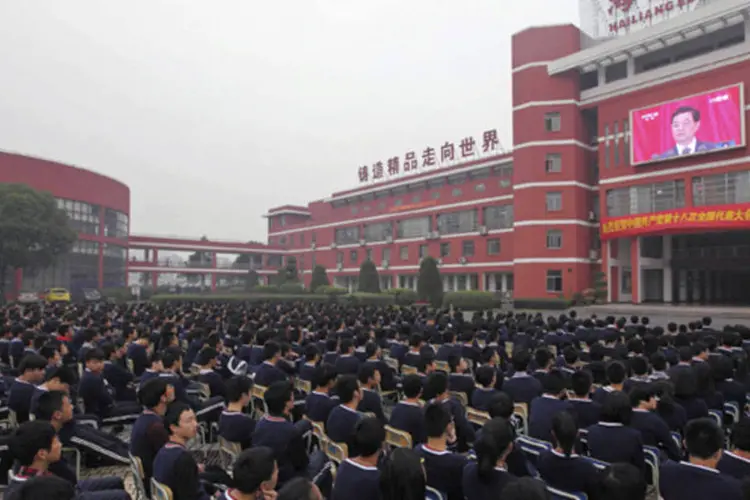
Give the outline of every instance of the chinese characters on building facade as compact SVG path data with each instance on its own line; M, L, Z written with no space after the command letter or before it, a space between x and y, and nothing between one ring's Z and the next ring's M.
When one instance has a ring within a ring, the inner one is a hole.
M358 168L358 178L361 183L372 181L376 182L404 175L412 174L457 163L464 160L468 161L489 153L502 153L496 129L483 132L481 143L477 143L473 137L465 137L457 144L450 142L446 142L439 148L428 147L419 152L413 150L405 153L403 159L399 156L392 157L385 161L378 161L371 166L365 165Z

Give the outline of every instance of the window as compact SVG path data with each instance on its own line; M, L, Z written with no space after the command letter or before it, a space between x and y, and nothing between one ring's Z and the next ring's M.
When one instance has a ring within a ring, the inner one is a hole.
M641 238L640 247L641 257L647 258L660 259L663 257L663 241L662 236L645 236Z
M402 261L408 260L408 246L401 246L399 250L400 258Z
M549 212L562 210L562 192L547 192L546 195L546 210Z
M335 230L335 244L340 245L355 244L359 242L360 237L359 230L359 226L353 226L351 227L339 228Z
M609 125L605 125L604 128L604 163L605 169L610 167L610 146Z
M545 169L546 173L557 173L561 172L561 155L556 153L546 154Z
M419 258L421 259L427 256L428 256L428 245L424 244L423 244L419 246Z
M513 206L511 203L506 205L497 205L483 208L483 217L484 225L490 230L513 228L514 217Z
M316 243L316 234L317 233L313 232L311 234L311 243Z
M121 212L106 207L104 217L104 236L118 238L127 238L128 234L128 216ZM75 202L74 206L76 210L85 210L86 203Z
M369 249L366 249L366 260L373 261L373 251L371 248L367 248Z
M94 205L82 202L74 202L69 200L57 199L57 207L65 211L68 218L70 227L80 233L98 235L100 230L100 213L101 207L98 205Z
M283 260L281 255L268 255L266 259L267 265L267 267L277 268L282 266L282 260Z
M344 262L344 252L340 251L338 251L336 255L336 260L337 264L343 264Z
M557 230L553 229L547 231L546 241L546 245L548 249L560 249L562 246L562 241L563 235L561 230Z
M363 235L366 242L376 242L385 241L388 237L392 236L393 230L393 226L391 222L382 222L384 223L369 224L364 226Z
M462 256L465 257L469 257L474 256L475 252L475 246L474 241L468 240L462 242Z
M462 191L461 188L453 188L451 195L455 197L460 196L462 195Z
M498 239L488 239L487 242L487 255L496 255L500 254L500 240Z
M391 258L391 249L389 248L383 248L382 251L382 261L390 262Z
M402 199L396 199L393 204L395 206L401 206L403 202Z
M357 215L359 211L358 208L359 207L354 206L352 207L351 208L351 214L353 215Z
M450 242L445 242L440 244L440 256L441 258L448 257L450 254Z
M98 255L99 251L99 243L85 240L77 240L73 245L71 249L71 253L81 254L94 255Z
M620 161L620 154L619 139L618 135L619 131L619 125L617 121L614 124L614 166L618 166Z
M397 238L422 238L426 237L431 227L431 219L428 215L427 217L421 217L402 220L397 223Z
M548 270L546 276L546 286L547 292L552 293L557 293L562 292L563 288L563 282L562 271L558 270Z
M436 200L440 198L440 193L439 191L435 191L431 193L431 198L434 200Z
M477 192L484 192L486 188L484 183L480 183L480 184L475 185L474 190Z
M739 171L700 177L695 177L692 179L693 193L693 205L698 206L704 206L745 203L750 202L750 171Z
M461 211L437 215L437 227L441 235L446 235L464 233L475 231L478 226L477 221L478 213L476 209Z
M628 165L630 161L630 150L629 152L630 144L630 137L629 122L626 118L623 122L623 141L624 145L623 156L623 164Z
M411 202L414 203L419 203L421 200L421 196L418 194L417 194L413 196Z
M608 217L615 217L651 213L681 208L685 206L685 194L684 179L669 181L608 190L606 194L606 212Z
M561 116L559 112L553 112L551 113L545 113L545 130L548 132L556 132L560 131L561 127Z
M358 254L357 250L350 250L350 263L355 264L358 262Z
M279 219L280 223L280 224L282 227L286 225L286 217L285 215L281 215Z

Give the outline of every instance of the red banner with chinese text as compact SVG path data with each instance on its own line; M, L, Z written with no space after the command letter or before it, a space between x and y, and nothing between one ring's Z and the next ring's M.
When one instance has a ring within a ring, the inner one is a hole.
M707 230L712 231L721 230L744 229L750 228L750 203L743 204L697 207L679 209L656 213L627 216L602 220L600 227L601 239L604 240L621 237L655 233L665 233L683 231Z

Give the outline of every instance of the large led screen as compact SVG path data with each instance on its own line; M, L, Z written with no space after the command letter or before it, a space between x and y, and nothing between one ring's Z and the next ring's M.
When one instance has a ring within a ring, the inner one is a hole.
M636 110L630 111L630 123L632 124L631 155L632 164L636 165L682 158L686 156L700 155L745 146L744 98L742 84L731 86L698 94Z

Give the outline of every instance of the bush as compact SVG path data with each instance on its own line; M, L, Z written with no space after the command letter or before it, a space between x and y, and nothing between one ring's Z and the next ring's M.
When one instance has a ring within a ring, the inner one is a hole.
M280 287L276 285L258 285L252 290L256 293L279 293L280 291Z
M348 290L345 288L327 285L322 285L314 289L314 293L322 295L344 295L348 294Z
M317 291L321 287L330 285L329 279L328 279L325 267L321 265L316 265L313 270L311 280L310 287L309 287L311 291Z
M418 300L427 301L434 307L439 307L443 304L444 296L442 279L437 266L437 261L432 257L428 256L423 259L420 265L418 276L417 291Z
M297 302L299 301L320 303L329 301L329 296L305 293L305 294L254 293L253 293L249 294L217 294L213 295L191 294L161 294L153 296L151 300L156 303L187 302L200 302L217 303L222 302L236 303L247 302L251 303L268 302Z
M301 283L284 283L279 288L279 292L283 294L304 294L306 291L304 287Z
M414 304L417 300L417 293L411 289L397 288L393 288L386 290L386 294L394 296L395 304L402 305L410 305Z
M379 275L376 266L370 259L367 259L361 264L358 282L358 292L373 293L375 294L380 293L380 286Z
M452 306L466 310L481 310L492 309L497 307L501 307L502 303L501 299L493 292L479 291L455 291L455 292L446 292L443 301L443 306L446 307Z
M563 310L568 308L570 304L569 300L558 298L539 298L537 299L515 299L513 307L517 310L527 309L536 310Z
M120 287L116 288L106 288L101 290L100 292L103 298L112 300L116 302L126 302L134 299L133 298L130 288L124 287Z
M393 305L395 302L395 296L386 294L377 293L355 292L355 293L339 297L340 302L347 305L371 306L382 306Z

